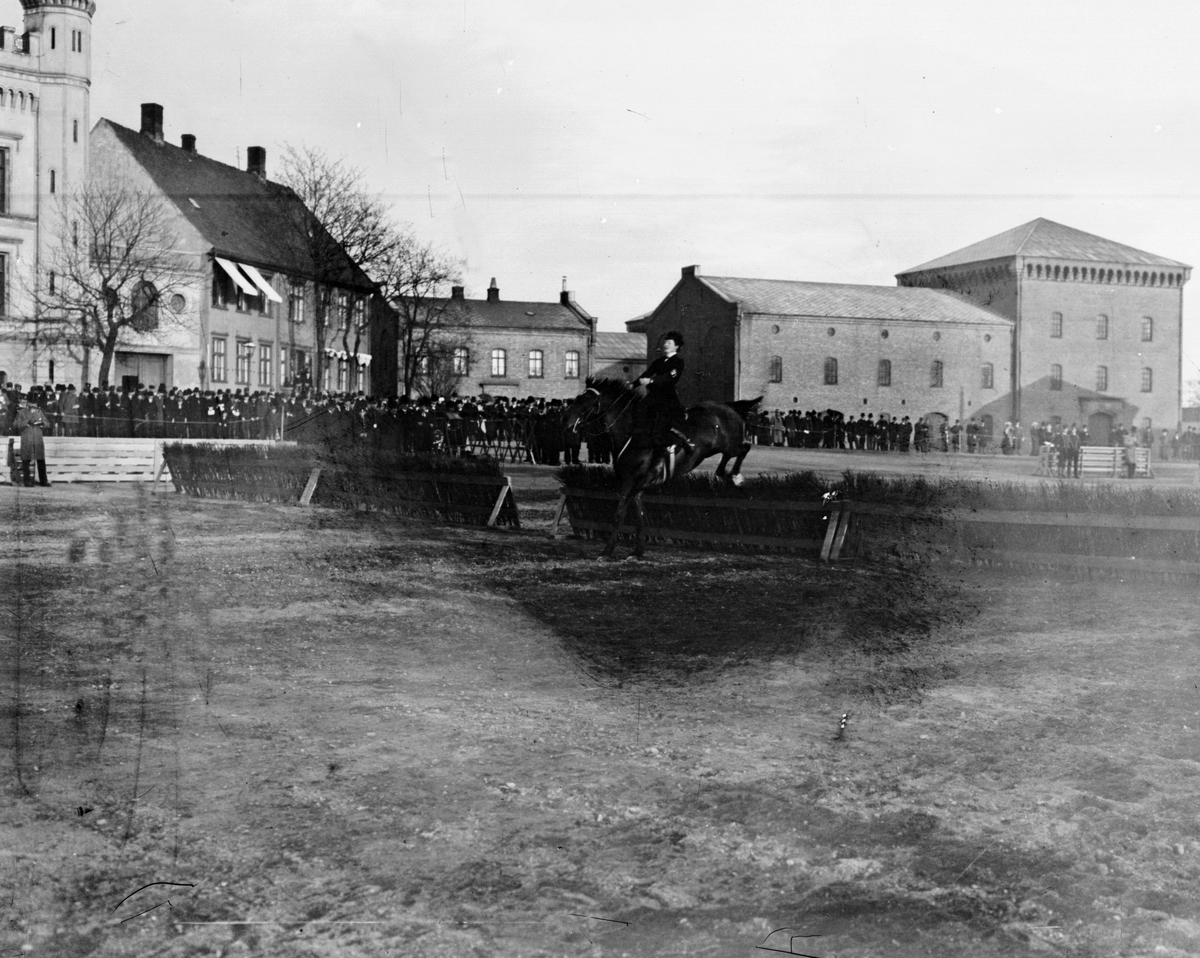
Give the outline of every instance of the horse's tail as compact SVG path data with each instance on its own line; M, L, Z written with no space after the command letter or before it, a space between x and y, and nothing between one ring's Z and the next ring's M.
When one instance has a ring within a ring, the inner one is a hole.
M726 405L732 409L745 421L748 415L756 410L764 397L760 396L751 400L743 400L727 402Z

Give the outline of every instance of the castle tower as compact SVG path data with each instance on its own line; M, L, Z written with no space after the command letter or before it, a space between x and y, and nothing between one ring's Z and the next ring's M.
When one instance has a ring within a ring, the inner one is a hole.
M55 240L54 219L62 193L82 186L87 177L90 104L92 20L96 7L94 0L20 0L24 13L22 27L0 26L0 378L25 384L79 381L81 369L62 349L54 350L38 340L31 292L39 279L48 244Z

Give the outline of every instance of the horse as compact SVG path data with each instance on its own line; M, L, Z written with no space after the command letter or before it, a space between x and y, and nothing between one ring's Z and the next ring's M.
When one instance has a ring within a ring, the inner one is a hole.
M634 557L642 557L645 547L645 524L641 496L645 490L692 471L704 460L719 453L722 457L715 473L735 486L742 483L740 468L752 445L746 436L745 418L758 406L762 398L724 403L705 401L689 408L683 431L694 448L681 448L675 456L654 445L641 427L640 406L645 400L645 391L620 379L588 377L584 392L574 398L567 410L564 427L571 430L608 431L615 453L614 469L619 497L612 530L600 558L608 558L613 554L619 529L631 504L634 508L636 534ZM726 466L733 459L732 470L727 473Z

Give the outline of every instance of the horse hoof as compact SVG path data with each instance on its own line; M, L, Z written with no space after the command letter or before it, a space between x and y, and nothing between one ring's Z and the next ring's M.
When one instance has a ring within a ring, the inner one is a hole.
M743 476L739 473L732 476L730 480L733 485L739 487L743 485L744 481Z

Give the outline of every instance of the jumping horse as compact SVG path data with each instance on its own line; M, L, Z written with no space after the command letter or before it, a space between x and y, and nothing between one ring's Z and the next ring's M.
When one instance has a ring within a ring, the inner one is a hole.
M642 493L647 489L692 471L704 460L719 453L722 457L715 474L735 485L741 485L740 467L752 445L746 437L745 418L761 402L761 398L724 403L705 401L689 408L683 432L692 444L692 449L678 448L675 454L653 444L643 422L640 405L645 401L644 390L619 379L588 377L584 392L577 396L568 407L564 424L567 429L596 434L607 430L615 453L614 470L619 498L611 533L601 554L602 558L610 557L615 549L618 531L631 504L634 511L636 534L634 556L641 557L645 549L645 522L642 505ZM732 458L732 471L725 470Z

